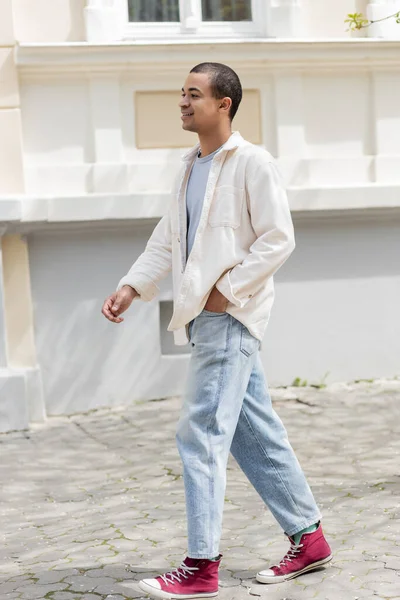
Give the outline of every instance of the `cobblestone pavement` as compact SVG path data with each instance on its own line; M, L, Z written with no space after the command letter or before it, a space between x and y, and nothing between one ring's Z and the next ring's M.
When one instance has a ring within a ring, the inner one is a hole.
M65 418L53 418L29 432L18 432L0 435L1 506L0 599L103 600L120 600L143 597L137 586L137 579L156 574L179 564L185 553L185 514L180 462L175 447L174 433L180 401L171 399ZM285 422L292 442L324 514L324 527L334 551L333 565L283 584L263 587L253 577L258 569L281 558L289 547L282 532L232 460L229 467L222 548L220 600L240 600L252 596L273 600L332 599L348 600L400 598L400 485L399 466L400 381L382 381L353 385L335 385L323 390L308 388L274 390L275 407Z

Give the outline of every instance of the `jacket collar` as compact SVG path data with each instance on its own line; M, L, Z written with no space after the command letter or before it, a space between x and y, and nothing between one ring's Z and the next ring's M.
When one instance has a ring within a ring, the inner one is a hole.
M224 151L228 151L243 145L245 143L244 139L238 131L234 131L229 138L221 148L220 152ZM186 153L182 156L182 160L186 162L192 162L197 155L200 148L200 144L199 143L192 148Z

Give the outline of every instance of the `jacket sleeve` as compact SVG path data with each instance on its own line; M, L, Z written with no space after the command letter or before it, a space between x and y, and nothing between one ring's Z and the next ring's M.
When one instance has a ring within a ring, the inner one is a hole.
M144 251L135 262L125 277L122 278L118 285L117 290L126 285L133 287L139 295L139 299L147 302L156 297L159 291L157 283L168 275L172 268L172 249L170 219L169 211L160 221L154 230L148 242Z
M222 276L216 283L217 289L232 303L239 308L243 308L250 299L265 285L267 281L282 265L295 248L294 233L287 197L277 166L260 154L249 163L246 175L246 190L251 222L257 238L249 249L249 253L244 260Z

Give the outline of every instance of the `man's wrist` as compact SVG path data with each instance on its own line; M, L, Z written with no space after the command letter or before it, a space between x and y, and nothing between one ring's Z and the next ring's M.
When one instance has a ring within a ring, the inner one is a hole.
M125 284L125 285L121 287L126 288L124 287L129 288L130 291L133 292L133 297L135 297L139 295L135 288L134 288L128 284Z

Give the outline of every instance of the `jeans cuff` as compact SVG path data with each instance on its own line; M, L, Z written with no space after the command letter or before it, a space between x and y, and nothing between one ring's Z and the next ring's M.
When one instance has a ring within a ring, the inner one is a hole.
M319 514L314 517L308 520L309 521L304 521L300 524L293 527L289 530L285 531L285 534L290 537L291 537L297 533L308 527L317 523L322 520L322 516L323 515Z
M211 560L220 555L218 549L217 551L216 551L212 553L203 554L205 553L188 552L187 556L193 559L202 559Z

